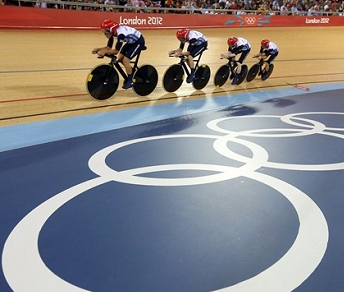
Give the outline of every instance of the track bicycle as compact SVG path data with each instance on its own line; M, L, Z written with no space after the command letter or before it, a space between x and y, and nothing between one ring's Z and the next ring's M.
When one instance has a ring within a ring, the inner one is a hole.
M274 69L274 64L269 64L269 69L267 72L265 69L265 64L264 59L260 59L259 61L250 68L247 74L246 81L249 82L250 82L258 76L256 75L261 76L261 80L265 81L266 80L269 78L272 73Z
M188 57L183 55L179 56L180 60L179 63L171 65L165 72L163 78L163 85L164 89L168 92L173 92L180 88L185 78L185 73L188 77L191 73L191 71L188 67L186 63ZM195 89L200 90L204 88L207 84L210 78L211 72L209 66L205 64L199 65L200 60L202 55L204 51L202 51L198 56L198 58L194 59L195 65L195 77L192 84ZM169 57L175 57L175 54L170 54Z
M214 82L215 86L221 87L222 86L227 82L228 78L233 81L230 83L233 85L238 85L242 83L245 79L248 72L248 68L246 64L242 64L240 73L236 72L238 63L235 59L235 57L231 57L226 59L228 59L228 60L227 64L225 64L220 67L215 74L214 78Z
M125 83L128 77L126 73L120 65L116 55L104 55L112 60L107 64L102 64L97 66L91 70L87 77L86 84L87 91L92 98L99 100L105 100L113 96L117 90L119 83L119 73L123 78ZM138 63L141 51L130 63L133 64L133 84L132 88L135 93L141 96L146 96L153 92L157 85L158 79L158 71L151 65L145 65L138 67ZM147 49L145 46L143 50Z

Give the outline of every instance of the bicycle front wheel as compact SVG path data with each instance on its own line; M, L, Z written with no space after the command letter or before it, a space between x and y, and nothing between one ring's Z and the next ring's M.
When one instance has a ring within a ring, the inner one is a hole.
M247 82L251 82L257 75L259 71L259 67L260 65L258 64L254 64L250 69L248 72L246 79Z
M217 71L215 74L214 81L215 86L221 87L222 86L226 83L229 77L230 69L228 65L222 65Z
M88 92L91 97L97 100L105 100L113 96L116 91L118 87L119 81L119 77L117 72L112 66L103 64L96 67L88 74L86 82L86 87Z

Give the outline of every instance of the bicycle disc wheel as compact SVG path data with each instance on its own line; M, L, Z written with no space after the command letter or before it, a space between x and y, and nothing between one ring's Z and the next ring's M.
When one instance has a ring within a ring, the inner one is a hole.
M236 70L237 64L236 62L233 63L232 61L230 72L231 73L229 77L230 80L234 79L236 72L235 74Z
M87 90L90 96L95 99L100 100L105 100L113 96L116 91L118 87L119 81L119 77L117 72L112 66L103 64L96 67L89 73L87 78L86 85Z
M247 82L251 82L257 75L259 71L259 64L254 64L250 69L247 74L246 80Z
M261 79L264 81L269 78L273 71L274 67L274 65L272 64L269 65L269 70L266 72L262 74Z
M247 75L248 71L248 69L247 65L242 65L241 71L238 78L236 82L236 85L238 85L242 83L245 79Z
M197 69L195 72L195 78L192 83L194 88L198 90L203 89L207 84L210 78L211 72L209 66L208 66L204 64L197 68Z
M222 65L217 71L215 74L214 81L215 86L221 87L222 86L227 82L229 76L230 70L229 66L227 65Z
M137 69L133 76L133 89L135 93L141 96L145 96L148 95L153 92L157 85L158 79L158 73L156 69L153 66L149 65L143 65Z
M177 64L174 64L169 67L166 71L163 77L163 86L165 90L169 92L173 92L177 90L181 85L183 83L184 75L184 70L181 65Z

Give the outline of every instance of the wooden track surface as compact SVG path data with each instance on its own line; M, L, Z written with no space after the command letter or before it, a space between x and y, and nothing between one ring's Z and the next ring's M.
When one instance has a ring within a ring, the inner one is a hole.
M91 52L92 48L106 45L106 40L101 31L47 30L0 30L1 45L0 66L0 125L8 125L119 109L130 107L148 105L165 102L174 102L178 100L211 96L235 94L239 92L291 86L290 84L300 84L305 86L318 83L344 82L344 57L341 38L342 28L330 27L308 28L284 28L200 29L209 39L209 48L203 55L201 63L208 64L212 73L209 83L202 91L197 91L189 84L184 83L181 88L174 93L167 93L163 88L161 82L164 73L168 66L177 62L177 59L168 57L167 52L178 47L178 42L175 36L175 30L147 30L143 31L148 49L141 54L140 64L151 64L157 68L159 75L158 86L149 97L139 97L131 90L122 90L120 86L115 96L105 101L97 101L88 96L85 86L85 80L90 70L97 65L108 61L97 59ZM252 50L245 63L250 67L256 60L251 57L258 51L261 38L267 38L277 43L280 49L280 54L275 62L275 69L272 76L265 83L257 79L234 87L229 82L221 88L216 88L213 83L214 73L225 61L220 59L220 54L227 51L226 39L232 35L245 37L251 42Z

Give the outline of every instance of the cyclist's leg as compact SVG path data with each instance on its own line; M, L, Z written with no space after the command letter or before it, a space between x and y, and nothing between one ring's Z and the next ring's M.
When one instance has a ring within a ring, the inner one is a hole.
M236 73L239 74L241 73L241 68L244 61L250 52L251 49L249 49L247 50L242 52L237 63Z
M123 55L122 61L123 65L125 68L128 78L126 82L123 86L123 89L127 89L132 87L133 71L130 61L138 54L142 51L141 50L144 46L144 40L142 36L138 41L133 44L128 44L128 43L123 46L123 50L121 50L121 54Z
M187 57L187 63L190 69L190 74L187 78L186 81L187 83L191 83L194 80L195 76L195 72L194 57L191 53L190 51L190 53Z
M267 72L269 71L269 67L271 66L269 66L272 62L273 61L274 61L278 54L277 52L276 54L270 55L264 62L265 64L264 71Z
M187 60L190 68L191 72L187 79L187 83L191 83L194 80L195 76L195 70L194 57L198 56L202 52L207 48L207 42L193 48L189 53L190 53Z

